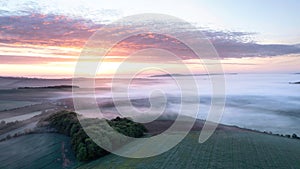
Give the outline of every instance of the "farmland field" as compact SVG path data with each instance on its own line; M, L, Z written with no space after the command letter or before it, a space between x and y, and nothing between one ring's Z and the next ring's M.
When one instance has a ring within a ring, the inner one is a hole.
M194 169L192 168L214 169L218 168L231 169L251 169L255 168L266 169L300 169L300 140L288 138L248 131L242 131L218 130L208 141L203 144L198 144L198 132L192 132L179 144L168 152L155 157L140 159L129 159L120 157L112 154L97 160L81 166L80 169L123 168L147 168L151 169L156 168L158 169L163 168L169 169L182 168Z
M17 121L21 121L29 119L33 117L42 113L42 111L36 111L38 112L34 112L18 116L11 117L9 118L1 119L1 121L5 121L7 123Z
M21 168L30 169L47 168L51 169L68 168L73 168L78 164L71 149L69 142L69 138L63 135L57 134L29 134L31 135L20 136L22 137L13 138L7 141L1 142L0 143L1 154L0 159L0 168L3 169Z
M186 138L174 148L158 156L140 159L130 159L121 157L111 154L90 162L78 162L75 158L74 154L70 147L70 138L59 134L32 134L11 139L7 141L0 142L0 148L2 152L0 158L0 169L13 168L73 168L86 169L129 168L127 169L137 168L178 169L176 168L199 169L213 169L217 168L232 169L250 169L254 168L265 169L300 169L300 140L272 135L226 126L221 126L208 141L203 144L198 143L199 132L195 130L190 132ZM131 147L138 147L135 142L131 142Z
M0 111L12 109L22 107L31 105L36 104L37 104L37 102L23 101L14 101L8 100L10 101L0 100Z

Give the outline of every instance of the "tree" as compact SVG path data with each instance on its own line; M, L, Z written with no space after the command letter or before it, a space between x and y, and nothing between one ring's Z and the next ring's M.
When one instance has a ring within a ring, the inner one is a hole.
M292 136L292 138L298 139L299 137L294 133Z
M1 122L1 125L5 125L6 123L3 119Z
M85 161L88 160L87 151L85 146L81 143L80 144L78 149L77 158L77 159L81 161Z

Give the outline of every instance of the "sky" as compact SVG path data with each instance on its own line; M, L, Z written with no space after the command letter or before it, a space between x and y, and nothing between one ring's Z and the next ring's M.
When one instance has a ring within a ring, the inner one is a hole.
M289 73L300 72L300 24L299 15L300 1L294 0L279 1L269 0L247 0L243 1L233 0L188 0L184 1L158 0L147 1L143 0L131 0L127 1L113 0L108 1L94 0L85 1L81 0L56 0L50 1L42 0L38 1L22 0L0 1L0 76L58 77L72 77L75 66L85 44L91 36L104 26L127 16L144 13L152 13L167 14L185 20L198 29L190 32L191 37L195 37L202 33L207 37L218 53L225 73ZM185 64L195 73L206 73L201 63L188 52L181 52L186 50L169 38L149 33L127 39L116 45L114 50L101 66L98 74L105 75L113 74L124 58L128 57L131 51L138 51L148 47L155 48L172 49L174 53L180 53L180 59ZM128 70L124 70L124 73L132 73L129 67L148 67L150 62L162 63L174 73L181 73L176 64L161 57L152 57L152 59L146 58L134 59L130 61Z

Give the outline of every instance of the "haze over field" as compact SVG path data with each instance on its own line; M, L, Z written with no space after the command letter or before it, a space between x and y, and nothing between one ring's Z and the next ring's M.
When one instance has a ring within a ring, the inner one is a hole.
M236 125L240 127L254 129L261 131L269 131L280 134L288 134L295 133L300 135L300 129L296 126L300 121L300 97L298 93L300 90L300 85L296 84L290 84L290 82L295 82L300 78L300 74L230 74L226 76L226 107L222 118L221 123L232 125ZM132 104L141 110L146 110L150 107L148 99L154 89L159 89L163 90L168 99L166 108L164 113L177 115L179 112L181 92L173 79L169 77L149 77L147 78L133 80L129 86L121 84L113 84L119 91L128 93L128 97L134 101ZM3 86L2 95L0 102L1 106L9 105L9 101L6 94L8 87L12 89L23 86L30 87L43 87L47 85L71 85L71 80L65 79L60 80L30 79L11 79L1 78L1 84L10 84ZM105 113L118 114L112 103L113 103L111 89L112 84L111 79L96 79L96 95L98 103L103 106L108 105L102 109ZM206 119L211 103L212 91L210 83L210 77L206 75L196 77L198 84L199 91L197 95L200 97L200 109L197 117L201 119ZM55 91L50 95L45 93L44 101L50 100L71 99L72 95L71 91ZM16 100L22 103L20 98L23 92L16 90L12 90L17 93L10 101L16 107L24 106L16 104ZM163 97L162 93L151 97ZM120 102L127 98L115 98ZM159 106L160 102L153 102L153 105ZM184 104L199 104L193 101ZM94 97L91 95L83 95L80 97ZM35 96L33 91L28 97ZM132 105L122 105L129 108ZM23 102L30 99L25 97ZM187 77L178 77L184 79Z

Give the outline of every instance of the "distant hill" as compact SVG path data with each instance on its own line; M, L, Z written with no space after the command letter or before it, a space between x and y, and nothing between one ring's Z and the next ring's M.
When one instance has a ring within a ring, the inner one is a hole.
M74 88L79 88L79 86L67 85L60 85L56 86L52 86L38 87L19 87L16 89L59 89Z
M205 76L218 75L222 75L224 74L161 74L157 75L153 75L149 77L173 77L188 76ZM227 73L225 75L235 75L238 73Z
M72 78L42 78L38 77L40 78L34 77L23 77L7 76L0 76L0 79L15 80L69 80Z
M300 84L300 80L299 82L289 82L289 84Z

